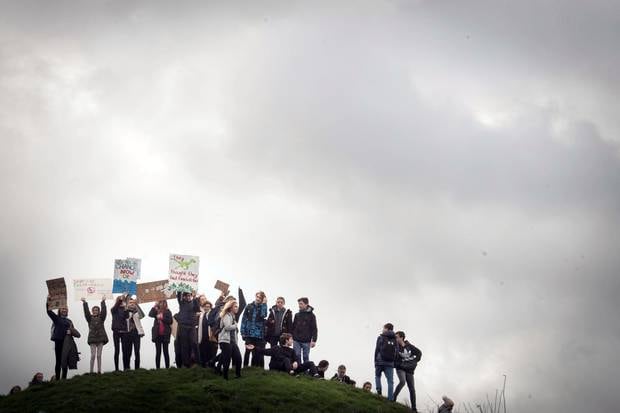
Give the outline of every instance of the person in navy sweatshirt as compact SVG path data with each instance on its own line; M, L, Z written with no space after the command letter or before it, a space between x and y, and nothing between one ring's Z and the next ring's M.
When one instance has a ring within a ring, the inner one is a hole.
M177 316L178 327L177 328L177 340L179 340L179 346L181 353L182 366L187 367L191 367L191 358L193 343L193 336L197 319L196 315L200 310L200 306L198 301L191 292L177 292L177 298L179 305L179 312Z

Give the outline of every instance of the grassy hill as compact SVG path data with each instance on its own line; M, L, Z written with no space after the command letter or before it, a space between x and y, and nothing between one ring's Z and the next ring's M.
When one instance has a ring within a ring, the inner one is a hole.
M303 377L290 377L286 374L253 369L243 369L243 378L225 381L208 369L194 368L190 369L145 370L78 376L66 381L46 384L25 390L15 395L0 398L0 412L129 412L260 412L408 412L405 407L343 384Z

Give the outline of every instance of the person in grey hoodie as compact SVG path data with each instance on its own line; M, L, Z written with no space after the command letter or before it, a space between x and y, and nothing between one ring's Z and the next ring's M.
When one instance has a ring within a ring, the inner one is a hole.
M393 400L393 377L395 362L398 353L395 335L393 330L394 328L390 322L384 325L381 335L377 338L374 355L375 369L375 378L377 394L382 395L382 387L381 378L382 372L386 377L388 388L388 400Z
M225 303L220 313L220 330L218 340L221 350L220 361L216 370L219 374L220 372L227 381L228 379L228 372L230 367L231 359L235 367L235 372L236 378L241 378L241 354L238 345L238 334L239 330L236 315L239 311L239 307L236 301L231 299Z

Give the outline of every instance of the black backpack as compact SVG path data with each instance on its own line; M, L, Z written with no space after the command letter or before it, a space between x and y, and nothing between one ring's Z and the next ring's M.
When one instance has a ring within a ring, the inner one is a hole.
M382 361L392 362L395 360L396 350L397 346L395 337L387 337L383 336L381 347L380 349L380 353Z

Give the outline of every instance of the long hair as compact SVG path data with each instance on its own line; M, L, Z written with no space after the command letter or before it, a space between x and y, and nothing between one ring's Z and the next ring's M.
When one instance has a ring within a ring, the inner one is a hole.
M169 309L168 308L167 301L165 300L160 300L158 303L159 308L159 312L164 312Z
M222 318L228 313L232 311L232 307L237 304L236 300L229 300L231 301L227 301L220 312L220 318Z

